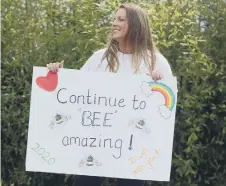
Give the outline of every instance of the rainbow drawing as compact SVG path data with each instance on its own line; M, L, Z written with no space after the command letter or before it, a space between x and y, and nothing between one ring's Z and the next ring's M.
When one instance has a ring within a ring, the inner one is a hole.
M164 104L171 112L175 104L175 96L173 92L168 86L164 84L159 82L155 82L151 81L152 82L147 82L150 87L151 87L152 91L160 92L164 97L165 99L165 104Z

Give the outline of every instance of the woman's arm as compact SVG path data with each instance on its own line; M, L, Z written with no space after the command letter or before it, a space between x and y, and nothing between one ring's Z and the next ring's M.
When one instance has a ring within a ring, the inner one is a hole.
M156 56L156 66L155 70L163 75L164 77L173 76L172 70L170 65L166 58L160 53L157 53Z

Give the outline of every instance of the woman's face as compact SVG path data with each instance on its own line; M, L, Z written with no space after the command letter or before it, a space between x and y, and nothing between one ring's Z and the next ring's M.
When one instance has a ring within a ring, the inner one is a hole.
M124 8L120 8L116 13L115 15L115 19L112 26L112 38L117 41L120 42L120 41L124 41L126 36L128 32L128 23L126 15L126 10Z

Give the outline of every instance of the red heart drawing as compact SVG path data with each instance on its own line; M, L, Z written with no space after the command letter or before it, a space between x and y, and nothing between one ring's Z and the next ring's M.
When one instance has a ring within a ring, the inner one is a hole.
M40 88L50 92L55 90L58 84L58 76L56 72L49 71L47 75L48 76L43 77L43 76L36 78L36 83Z

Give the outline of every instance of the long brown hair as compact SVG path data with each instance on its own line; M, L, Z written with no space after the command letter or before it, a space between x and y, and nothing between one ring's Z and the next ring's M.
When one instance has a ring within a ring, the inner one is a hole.
M128 29L127 38L126 38L128 42L133 48L135 52L132 55L132 65L135 70L135 74L136 73L140 70L139 69L141 62L142 57L146 66L147 64L150 73L154 70L156 61L155 52L156 48L153 41L150 24L148 16L146 12L140 7L134 4L131 3L121 4L120 6L117 10L121 8L125 9L128 22ZM108 44L107 49L103 56L102 61L106 58L107 59L109 71L113 72L117 72L119 68L119 62L117 54L119 50L119 46L118 42L111 37L110 36L110 40Z

